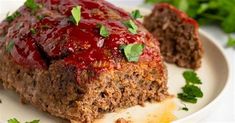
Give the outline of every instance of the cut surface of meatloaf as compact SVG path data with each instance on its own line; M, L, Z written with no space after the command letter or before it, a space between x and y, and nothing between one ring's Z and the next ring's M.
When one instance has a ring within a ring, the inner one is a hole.
M160 4L156 4L151 14L145 17L144 21L144 25L153 35L153 36L159 40L160 44L161 53L166 61L170 63L174 63L181 67L183 67L195 69L199 68L201 64L201 60L203 52L201 41L200 41L198 33L198 26L197 22L189 17L184 13L172 6L166 3L158 3Z
M64 119L88 123L94 121L95 118L100 118L103 114L114 111L121 108L125 108L139 104L141 105L146 101L160 101L168 97L166 81L166 70L162 60L158 43L146 29L137 21L131 18L127 12L103 0L36 0L36 8L31 8L26 4L18 9L14 15L13 13L14 18L6 18L0 25L0 67L0 78L5 88L15 90L20 96L23 102L31 104L43 111L48 112L53 115ZM130 44L140 44L144 45L144 49L137 62L129 62L125 57L124 52L118 47ZM81 6L81 19L77 26L71 19L71 10L76 6ZM137 27L137 33L133 34L124 23L131 20ZM106 27L109 34L107 38L100 35L100 30L98 25L102 25Z

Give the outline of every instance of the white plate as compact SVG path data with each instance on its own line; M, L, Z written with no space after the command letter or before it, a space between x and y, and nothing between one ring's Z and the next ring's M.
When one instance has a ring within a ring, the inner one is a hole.
M206 33L200 30L200 38L202 41L205 52L202 61L202 67L197 70L198 75L201 79L203 83L201 87L205 96L201 99L199 99L197 104L186 104L189 109L188 113L187 111L177 110L183 106L181 102L176 98L172 99L160 104L148 104L144 107L137 106L121 111L117 113L112 113L108 114L102 119L96 122L98 123L102 122L109 123L113 122L118 118L123 117L131 120L137 123L149 122L154 119L151 114L155 113L154 117L159 117L162 113L158 111L165 111L168 106L172 106L172 104L176 104L176 109L173 114L178 118L173 122L177 123L180 122L180 123L184 122L186 123L190 122L195 122L207 116L208 112L210 112L215 107L223 93L229 81L230 75L228 63L223 51L221 47L218 45L213 37L209 37ZM0 123L4 122L8 119L15 117L22 121L29 121L35 119L40 119L41 123L57 123L62 121L56 118L38 110L29 105L24 105L19 103L19 97L13 92L1 89L0 90L0 97L2 101L2 104L0 104ZM181 73L186 70L185 69L177 67L174 65L167 64L169 79L168 86L171 94L176 94L181 92L181 88L185 83ZM145 10L142 11L146 14ZM155 120L150 122L156 122ZM156 114L157 109L158 113Z

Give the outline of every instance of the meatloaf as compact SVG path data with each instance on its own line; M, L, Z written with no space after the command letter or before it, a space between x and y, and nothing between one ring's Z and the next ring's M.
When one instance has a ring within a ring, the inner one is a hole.
M203 54L202 44L199 38L198 31L198 25L196 21L189 17L184 13L172 6L166 3L158 3L160 4L156 4L151 14L145 17L144 20L144 25L153 35L153 36L159 40L160 44L161 53L166 61L170 63L174 63L181 67L191 68L192 69L196 69L200 67L201 63L202 54Z
M167 76L165 67L160 52L159 44L145 28L139 22L135 20L125 11L103 0L26 0L28 1L14 13L6 18L0 25L0 79L6 89L11 89L17 92L20 96L22 102L31 104L41 110L50 113L50 114L67 120L88 123L94 121L94 119L102 117L106 113L112 112L121 108L125 108L136 105L141 105L146 101L160 101L168 97L166 81ZM129 48L127 52L123 51L123 46L131 46L141 44L143 49L139 56L134 55L133 61L127 59L128 52L135 52L135 48ZM72 13L75 7L75 14ZM80 20L78 23L79 17L80 13Z

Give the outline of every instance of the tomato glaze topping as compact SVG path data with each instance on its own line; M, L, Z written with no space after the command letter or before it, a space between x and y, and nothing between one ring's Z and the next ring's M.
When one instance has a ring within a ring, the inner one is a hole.
M35 68L40 68L47 69L48 65L54 60L64 60L65 63L74 66L80 70L91 68L98 71L111 67L115 67L115 62L124 58L119 48L120 45L134 43L146 43L145 41L149 34L144 31L137 30L138 34L132 34L122 22L132 19L129 14L107 2L100 0L39 0L36 2L42 4L43 7L33 12L29 9L25 7L21 7L18 11L22 14L15 22L22 25L20 28L15 26L14 28L10 29L9 39L14 40L15 44L11 54L16 62L23 65ZM81 19L78 25L76 25L70 20L72 7L81 6ZM109 36L105 38L100 35L98 24L104 25L109 30ZM151 51L144 51L142 57L149 58ZM108 63L113 66L108 66L97 64L98 63ZM133 20L137 26L141 26L139 22ZM29 31L33 29L37 32L34 34Z

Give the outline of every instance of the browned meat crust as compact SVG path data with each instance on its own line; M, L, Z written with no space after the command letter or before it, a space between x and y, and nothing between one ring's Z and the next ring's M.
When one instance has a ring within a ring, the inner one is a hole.
M126 108L138 104L142 105L146 101L162 101L168 94L166 84L166 76L161 73L158 73L160 68L154 64L138 63L140 64L124 63L121 64L121 69L107 71L98 76L97 78L83 87L79 86L76 82L74 73L75 69L72 67L67 67L63 65L62 61L59 61L51 65L48 70L30 70L16 64L7 58L7 56L2 56L5 57L0 60L1 69L0 67L0 76L3 81L4 87L7 88L12 89L18 92L24 102L30 103L42 110L50 113L61 118L77 120L83 122L91 122L96 118L100 117L105 113L114 111L120 108ZM85 82L92 74L84 70L80 77Z
M186 14L178 10L174 7L170 5L165 3L160 3L162 4L157 4L154 8L151 14L144 19L144 26L158 39L160 43L161 53L164 57L165 61L169 62L170 63L174 63L181 67L183 67L195 69L199 68L201 64L201 60L203 52L202 45L198 35L198 27L197 23L193 19L189 18Z
M118 118L120 119L117 119L115 123L131 123L129 122L123 118Z

